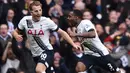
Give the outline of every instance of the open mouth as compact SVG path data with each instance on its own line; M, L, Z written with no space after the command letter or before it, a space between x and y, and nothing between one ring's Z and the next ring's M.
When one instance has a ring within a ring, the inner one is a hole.
M6 34L6 32L2 32L2 34Z

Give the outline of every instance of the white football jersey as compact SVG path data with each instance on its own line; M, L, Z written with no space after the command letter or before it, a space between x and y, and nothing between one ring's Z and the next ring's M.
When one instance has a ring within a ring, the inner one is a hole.
M35 23L32 19L32 16L26 16L22 18L18 25L18 29L22 30L25 29L27 37L29 41L30 47L30 49L34 57L37 56L39 56L45 49L40 47L39 44L42 45L42 43L36 43L40 41L36 39L35 40L33 36L36 36L40 38L43 43L47 46L48 50L53 50L53 48L50 43L49 40L50 30L57 30L58 28L58 27L50 18L42 17L41 16L40 21L36 22ZM27 20L31 21L32 24L27 25ZM34 28L31 27L32 25L33 27Z
M94 33L96 33L96 37L94 38L87 38L79 37L79 40L83 43L81 44L85 44L83 45L84 49L84 53L86 54L90 54L95 56L108 55L109 53L107 48L103 45L98 36L97 32ZM87 32L91 29L94 29L96 32L95 26L93 24L90 20L82 20L78 26L77 27L77 33L80 33Z

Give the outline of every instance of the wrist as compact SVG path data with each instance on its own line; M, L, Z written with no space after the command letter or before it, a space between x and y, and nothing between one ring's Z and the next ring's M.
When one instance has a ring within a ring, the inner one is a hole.
M74 35L77 37L81 37L81 34L76 33L78 34Z

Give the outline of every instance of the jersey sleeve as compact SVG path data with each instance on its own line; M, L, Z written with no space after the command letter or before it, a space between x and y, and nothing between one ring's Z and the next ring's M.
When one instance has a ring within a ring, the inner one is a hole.
M17 28L19 29L17 30L23 30L24 28L25 17L21 19L19 23Z
M57 31L59 28L50 18L48 22L50 23L48 23L48 27L50 30Z
M92 22L91 21L87 21L85 24L84 22L85 26L86 27L84 27L86 31L88 31L92 29L96 29L95 28Z

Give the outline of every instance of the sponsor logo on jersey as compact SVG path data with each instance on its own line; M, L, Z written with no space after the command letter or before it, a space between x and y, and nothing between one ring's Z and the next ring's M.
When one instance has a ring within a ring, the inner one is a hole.
M44 35L44 34L43 30L39 29L41 30L32 29L30 29L26 32L30 35Z

